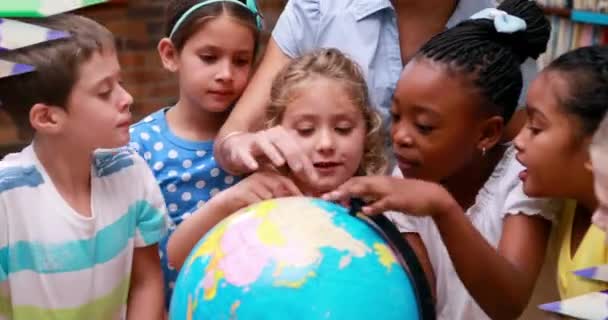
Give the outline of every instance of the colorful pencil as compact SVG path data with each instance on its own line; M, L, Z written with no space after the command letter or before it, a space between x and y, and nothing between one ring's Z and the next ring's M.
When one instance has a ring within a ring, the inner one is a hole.
M17 75L30 72L34 70L34 67L30 66L31 65L20 64L3 60L0 60L0 78L3 78Z
M580 270L573 272L577 275L589 279L601 281L608 282L608 265L600 265L602 266L598 266Z
M41 17L45 17L57 14L71 11L88 6L108 2L108 0L0 0L0 17L27 17L32 18Z
M564 300L545 304L538 306L542 310L580 319L589 320L603 320L608 319L608 289L607 291L595 292Z
M14 20L0 18L0 50L13 50L43 42L65 38L71 35L67 32L54 30L43 27Z

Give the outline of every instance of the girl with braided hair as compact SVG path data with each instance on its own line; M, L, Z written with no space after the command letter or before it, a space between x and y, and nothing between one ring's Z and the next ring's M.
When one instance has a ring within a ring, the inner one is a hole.
M426 43L403 71L396 90L391 109L392 119L392 146L399 167L391 177L380 176L352 178L336 190L323 196L328 200L344 201L356 196L368 202L362 209L365 214L376 214L391 210L399 211L389 214L411 245L424 244L434 273L436 288L436 304L438 319L513 319L518 317L527 305L543 262L550 229L550 216L559 208L554 201L530 198L524 194L517 174L524 169L516 160L514 146L499 143L504 127L515 110L522 87L521 65L528 57L535 58L545 50L551 27L536 2L523 0L506 0L496 9L483 10L470 19L436 36Z
M223 168L232 173L246 173L254 171L269 162L278 167L283 166L306 179L313 181L317 179L316 171L310 160L300 151L298 142L281 126L262 129L264 109L269 98L271 82L281 68L294 59L320 48L335 48L349 55L363 69L372 105L381 114L386 130L389 123L391 101L403 67L412 59L422 45L436 34L454 26L482 9L496 6L497 0L289 0L277 21L259 66L243 94L220 131L214 147L214 155ZM505 140L511 140L523 125L521 120L525 114L519 109L505 131ZM535 60L529 59L522 66L525 83L521 98L530 80L537 74Z
M520 174L525 194L540 197L556 197L569 199L560 215L552 243L557 251L557 283L562 299L608 288L605 283L585 279L574 274L573 271L608 263L608 247L605 241L605 233L599 228L591 224L593 211L597 211L596 222L605 227L600 218L608 205L608 171L607 124L598 130L601 121L608 111L608 47L590 46L569 52L557 58L533 81L527 99L529 120L514 142L518 152L517 158L527 168Z

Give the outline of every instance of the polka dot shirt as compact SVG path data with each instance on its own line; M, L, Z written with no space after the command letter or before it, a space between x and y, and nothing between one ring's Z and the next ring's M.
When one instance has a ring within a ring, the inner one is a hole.
M150 115L132 126L130 130L131 138L131 146L141 155L151 168L163 193L169 214L174 226L171 231L184 220L186 219L214 195L238 182L238 178L230 175L219 167L213 156L213 141L189 141L174 135L168 126L165 115L169 108L165 108ZM163 267L165 282L167 306L170 299L171 292L178 273L168 264L166 250L167 237L160 244L160 254Z

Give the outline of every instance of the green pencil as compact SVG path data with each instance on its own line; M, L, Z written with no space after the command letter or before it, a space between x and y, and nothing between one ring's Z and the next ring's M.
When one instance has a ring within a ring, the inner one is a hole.
M17 17L30 18L45 17L78 9L87 6L108 2L108 0L0 0L0 17Z

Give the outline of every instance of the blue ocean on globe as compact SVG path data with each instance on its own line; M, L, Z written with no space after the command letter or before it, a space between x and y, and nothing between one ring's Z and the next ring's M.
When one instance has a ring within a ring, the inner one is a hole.
M363 219L351 215L343 206L313 198L293 197L261 202L243 209L225 219L200 240L186 261L176 282L170 308L170 320L230 319L377 319L388 320L419 319L419 309L411 280L389 245L380 234Z

